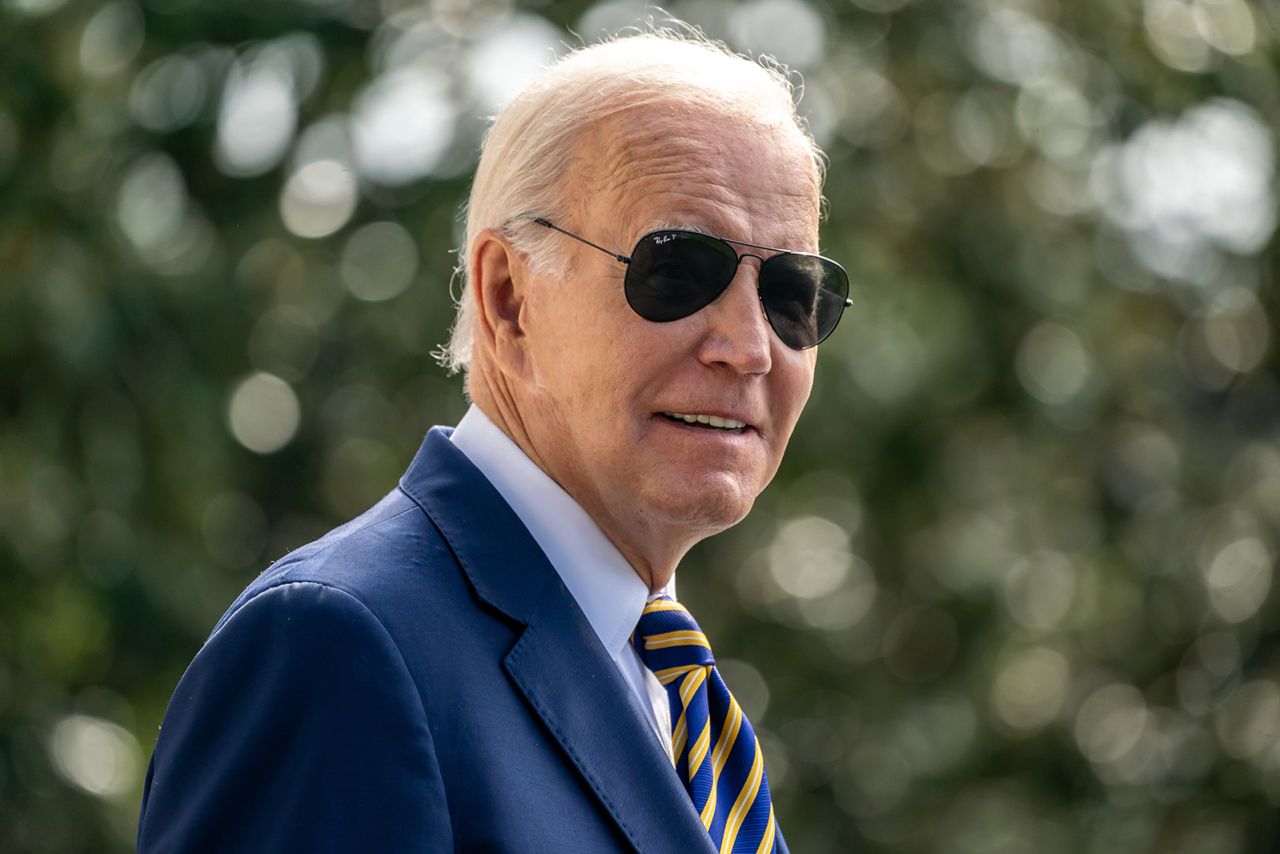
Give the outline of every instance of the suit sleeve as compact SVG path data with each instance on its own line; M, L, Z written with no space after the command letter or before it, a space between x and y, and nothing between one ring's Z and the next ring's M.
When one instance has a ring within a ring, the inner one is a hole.
M444 789L420 696L395 644L379 620L356 598L336 588L309 582L276 585L246 601L210 638L180 681L165 716L148 773L139 826L139 854L165 852L349 852L358 851L447 852L454 848Z

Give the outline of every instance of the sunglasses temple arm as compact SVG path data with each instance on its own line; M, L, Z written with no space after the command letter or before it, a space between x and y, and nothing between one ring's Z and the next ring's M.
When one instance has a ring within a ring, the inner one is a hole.
M563 229L557 226L544 218L538 217L533 217L532 222L570 237L603 253L608 255L624 265L628 265L632 262L629 257L614 252L590 241L580 236Z

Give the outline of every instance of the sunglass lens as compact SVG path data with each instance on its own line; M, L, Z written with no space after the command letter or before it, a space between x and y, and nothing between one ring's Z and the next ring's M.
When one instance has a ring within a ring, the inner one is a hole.
M769 258L761 267L759 284L761 300L770 323L782 341L794 349L803 349L815 346L833 331L843 312L848 291L848 279L843 269L833 261L814 255L786 253Z
M625 279L625 292L628 303L637 314L651 322L668 322L687 317L714 301L731 281L737 266L737 255L729 245L713 237L685 231L659 231L645 236L634 249Z

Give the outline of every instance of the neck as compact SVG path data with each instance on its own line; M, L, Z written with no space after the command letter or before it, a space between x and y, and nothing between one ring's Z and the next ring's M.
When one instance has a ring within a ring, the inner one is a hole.
M628 507L627 518L621 518L608 510L610 502L586 488L575 488L575 484L590 482L585 478L574 478L569 466L556 466L541 452L520 414L521 407L517 397L505 383L497 382L481 360L476 360L468 377L468 392L472 402L540 468L582 507L653 593L670 583L681 558L702 537L690 537L687 532L645 517L644 513L625 501L612 504Z

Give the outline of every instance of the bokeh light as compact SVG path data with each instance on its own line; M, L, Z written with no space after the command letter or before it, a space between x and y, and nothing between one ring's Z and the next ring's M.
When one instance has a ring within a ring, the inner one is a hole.
M115 723L85 715L70 715L59 721L50 734L48 747L55 768L64 779L87 794L104 798L114 798L130 793L137 784L142 765L141 750L133 735Z
M361 175L371 181L391 185L402 185L430 175L451 143L456 116L455 110L448 97L449 79L441 72L428 68L415 68L393 71L377 79L356 99L352 121L353 154Z
M774 580L782 590L797 598L812 599L828 595L840 587L849 574L853 559L849 551L849 536L838 525L820 517L808 517L789 521L781 527L770 551L770 568Z
M1063 707L1069 685L1070 665L1065 656L1055 650L1045 647L1035 647L1017 652L999 670L992 689L991 702L992 709L1002 722L1017 731L1032 731L1044 728L1056 719Z
M340 271L344 282L353 295L360 299L374 302L390 299L402 293L413 281L418 265L417 249L412 238L404 227L394 222L379 222L366 225L351 234L343 248Z
M255 61L237 61L226 79L219 112L216 160L224 171L233 176L251 176L266 172L278 163L292 139L297 119L297 107L294 91L294 82L287 67L261 56Z
M1275 155L1274 138L1250 106L1228 99L1217 99L1196 106L1175 121L1157 120L1144 124L1126 142L1103 151L1095 165L1095 194L1109 217L1127 231L1134 256L1153 271L1173 279L1194 281L1208 277L1213 269L1213 253L1220 250L1238 253L1254 253L1269 239L1276 226L1276 204L1272 183Z
M295 171L286 184L279 203L280 215L286 227L299 237L316 238L328 236L343 227L354 213L357 202L357 183L349 168L337 161L327 159L310 162Z
M131 116L143 127L154 132L170 132L186 126L200 115L205 106L209 84L204 69L196 59L183 53L163 57L152 62L135 77L131 86L129 102Z
M144 38L144 27L142 14L137 5L127 0L117 0L100 7L86 24L81 37L79 55L80 63L86 73L94 77L106 77L118 73L126 68L143 46Z
M228 424L235 439L251 451L262 454L271 453L280 449L294 437L300 423L300 407L296 394L285 381L271 374L260 372L248 376L237 384L229 398L227 413Z
M805 72L818 63L825 53L826 27L821 15L805 0L751 0L736 7L729 21L730 30L736 44L753 53L771 55L788 66Z

